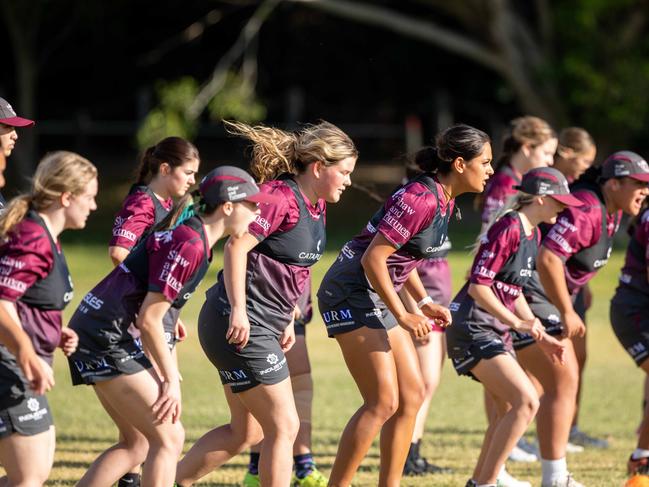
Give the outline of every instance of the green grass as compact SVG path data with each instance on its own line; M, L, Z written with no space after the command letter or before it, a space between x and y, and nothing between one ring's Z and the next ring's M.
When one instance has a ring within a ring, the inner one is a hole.
M610 437L611 449L604 451L589 451L568 456L569 465L578 480L592 487L623 484L626 458L635 445L634 431L640 418L642 376L616 340L608 323L608 303L613 292L623 255L618 251L593 283L594 305L589 314L589 355L581 417L581 428L596 435ZM441 385L433 401L423 444L423 454L438 464L452 467L456 474L403 479L403 486L451 486L464 485L476 460L485 427L481 386L474 381L457 377L447 361ZM57 351L55 368L57 385L49 395L57 428L57 451L49 485L73 485L94 458L116 438L116 430L89 387L71 387L66 359ZM321 320L317 317L308 327L308 344L312 362L315 387L314 414L314 451L321 469L327 474L332 464L339 435L345 423L361 402L335 342L327 338ZM178 347L183 377L183 420L187 433L186 449L205 431L228 420L228 413L218 375L201 351L196 332L196 321L204 290L213 283L220 260L219 254L205 282L183 311L183 318L190 331L189 339ZM66 253L75 282L76 297L66 314L70 315L81 298L110 268L105 247L67 244ZM244 474L247 457L239 456L219 470L206 477L200 485L238 485ZM355 485L375 486L378 478L378 448L374 445L356 477ZM459 289L470 261L469 256L455 251L450 257L454 275L454 288ZM514 475L538 485L540 476L539 463L522 465L510 463L509 468ZM329 252L314 269L316 284L320 280L335 254Z

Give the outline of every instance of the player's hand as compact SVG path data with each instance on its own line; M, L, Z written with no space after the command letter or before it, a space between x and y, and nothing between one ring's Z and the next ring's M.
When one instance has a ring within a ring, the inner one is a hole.
M68 357L76 351L79 342L79 338L75 331L68 327L63 327L61 331L61 336L59 346L62 350L64 354Z
M405 312L402 316L397 318L398 324L417 338L425 337L431 330L428 318L422 315Z
M296 341L294 325L294 319L281 334L279 338L279 342L283 352L286 353L292 348Z
M541 336L537 341L542 351L551 359L553 363L559 363L564 366L565 362L565 358L566 346L559 340L554 337L543 332Z
M540 340L545 330L542 324L538 318L534 317L533 319L525 320L521 320L517 322L513 328L517 331L525 333L529 333L536 341Z
M562 336L567 338L571 338L577 336L583 337L585 335L586 329L582 319L574 310L568 312L562 316L563 331Z
M239 350L243 349L248 343L250 332L250 325L245 308L241 310L237 310L233 307L230 317L230 323L227 331L226 338L230 344L238 345Z
M181 391L178 377L174 377L169 380L161 381L159 388L159 396L152 408L154 414L157 420L162 423L169 420L173 423L177 422L180 418L181 412Z
M295 321L299 321L302 317L303 316L299 306L296 305L293 312L293 320Z
M28 383L31 390L38 395L43 395L55 385L54 375L50 366L39 357L32 348L26 350L20 349L16 357L17 364L21 369Z
M184 341L187 337L187 329L182 320L179 318L176 323L175 330L175 337L178 342L180 342Z
M452 321L452 317L449 309L441 305L432 303L427 303L420 308L423 314L435 322L439 326L445 328L451 325Z

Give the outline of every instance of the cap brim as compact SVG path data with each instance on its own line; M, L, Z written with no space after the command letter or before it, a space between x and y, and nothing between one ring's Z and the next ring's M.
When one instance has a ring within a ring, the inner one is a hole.
M35 122L31 120L20 117L12 117L8 118L0 119L0 123L10 126L15 127L30 127L35 125Z
M628 177L645 182L648 182L649 184L649 173L635 173L637 174L632 174L628 176Z
M256 203L273 204L278 204L283 199L277 195L261 192L255 194L247 197L244 200Z
M566 206L576 207L583 206L585 202L583 202L574 196L570 194L566 194L562 195L547 195L554 199Z

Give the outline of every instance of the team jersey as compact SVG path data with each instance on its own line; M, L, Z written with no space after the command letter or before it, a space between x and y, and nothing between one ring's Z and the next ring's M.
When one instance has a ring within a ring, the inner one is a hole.
M124 248L130 251L139 241L147 231L162 220L170 210L173 205L173 199L169 199L162 201L145 185L134 185L129 192L115 218L109 246L115 246Z
M31 339L35 352L48 363L52 363L54 350L61 340L62 311L72 298L73 288L66 262L58 241L53 240L44 222L37 213L30 211L25 218L14 227L10 234L7 242L0 246L0 298L15 303L22 327Z
M281 197L282 202L276 205L260 205L260 214L249 227L249 232L261 242L247 255L246 286L246 309L251 325L251 334L280 334L290 322L293 311L309 282L311 266L321 258L325 244L326 204L321 198L314 204L302 193L292 178L286 176L260 185L260 191L274 194ZM222 272L220 272L217 283L207 291L207 299L220 313L229 314L230 308Z
M634 231L627 248L624 265L619 278L620 284L620 288L629 288L641 292L649 297L649 277L647 273L647 268L649 264L649 209L645 209L639 217Z
M390 277L396 291L400 290L411 271L427 258L433 258L447 238L449 217L454 207L454 201L445 201L441 184L429 175L424 174L413 179L390 196L379 212L374 215L363 231L352 240L344 245L339 255L323 279L317 295L322 302L333 307L346 299L350 305L362 309L371 306L385 307L369 284L361 264L361 258L375 235L380 234L397 250L387 258L387 266Z
M147 292L161 293L172 306L180 307L185 303L206 272L211 255L208 247L202 222L199 217L194 217L172 230L153 233L138 245L125 261L118 266L84 297L71 319L70 326L78 333L80 341L76 356L76 360L95 360L103 355L108 348L121 341L133 341L127 330L135 320ZM130 262L130 258L147 262Z
M585 204L579 207L567 207L559 215L556 222L543 240L542 245L564 261L567 286L571 293L575 293L587 283L596 274L597 270L607 263L612 249L613 237L619 228L622 212L618 211L612 214L607 213L603 197L599 196L594 186L592 189L578 189L571 193Z
M483 224L487 224L500 208L504 206L509 198L518 192L512 187L521 183L521 175L509 165L505 165L496 172L489 180L485 189L484 196L484 202L481 215L481 220Z

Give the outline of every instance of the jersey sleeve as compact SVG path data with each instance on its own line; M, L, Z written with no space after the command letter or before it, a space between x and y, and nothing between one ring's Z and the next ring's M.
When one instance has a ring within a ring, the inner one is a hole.
M203 257L203 244L199 238L183 239L174 238L174 231L156 233L153 237L154 242L149 245L149 274L148 291L162 293L167 301L172 302L177 298L182 288L190 279L200 264Z
M50 272L53 266L53 257L49 239L44 235L27 239L17 238L10 240L4 247L0 261L0 298L13 302L17 301L35 282L46 277Z
M150 229L155 221L155 209L149 196L145 193L137 193L126 198L122 208L115 217L112 233L112 237L109 244L110 245L124 248L130 251L135 245L146 231Z
M595 238L600 238L597 234L597 229L601 227L601 212L599 208L587 205L582 207L569 207L565 209L559 215L556 222L550 229L542 243L543 246L565 261L578 252L583 249L591 246Z
M489 230L480 245L471 269L470 282L476 284L491 286L496 276L513 253L517 251L520 245L520 227L518 222L509 217L505 216L495 223Z
M262 184L260 187L260 192L264 192L281 196L281 201L277 204L259 204L260 213L252 223L248 226L248 232L254 236L260 241L262 241L280 228L290 216L291 208L290 202L295 200L293 193L287 186L283 185L289 192L284 191L281 185ZM299 215L299 209L297 211Z
M393 245L398 249L405 244L417 233L430 223L436 207L436 202L431 194L427 197L416 191L412 188L404 188L392 195L385 205L384 214L377 226L377 230Z

